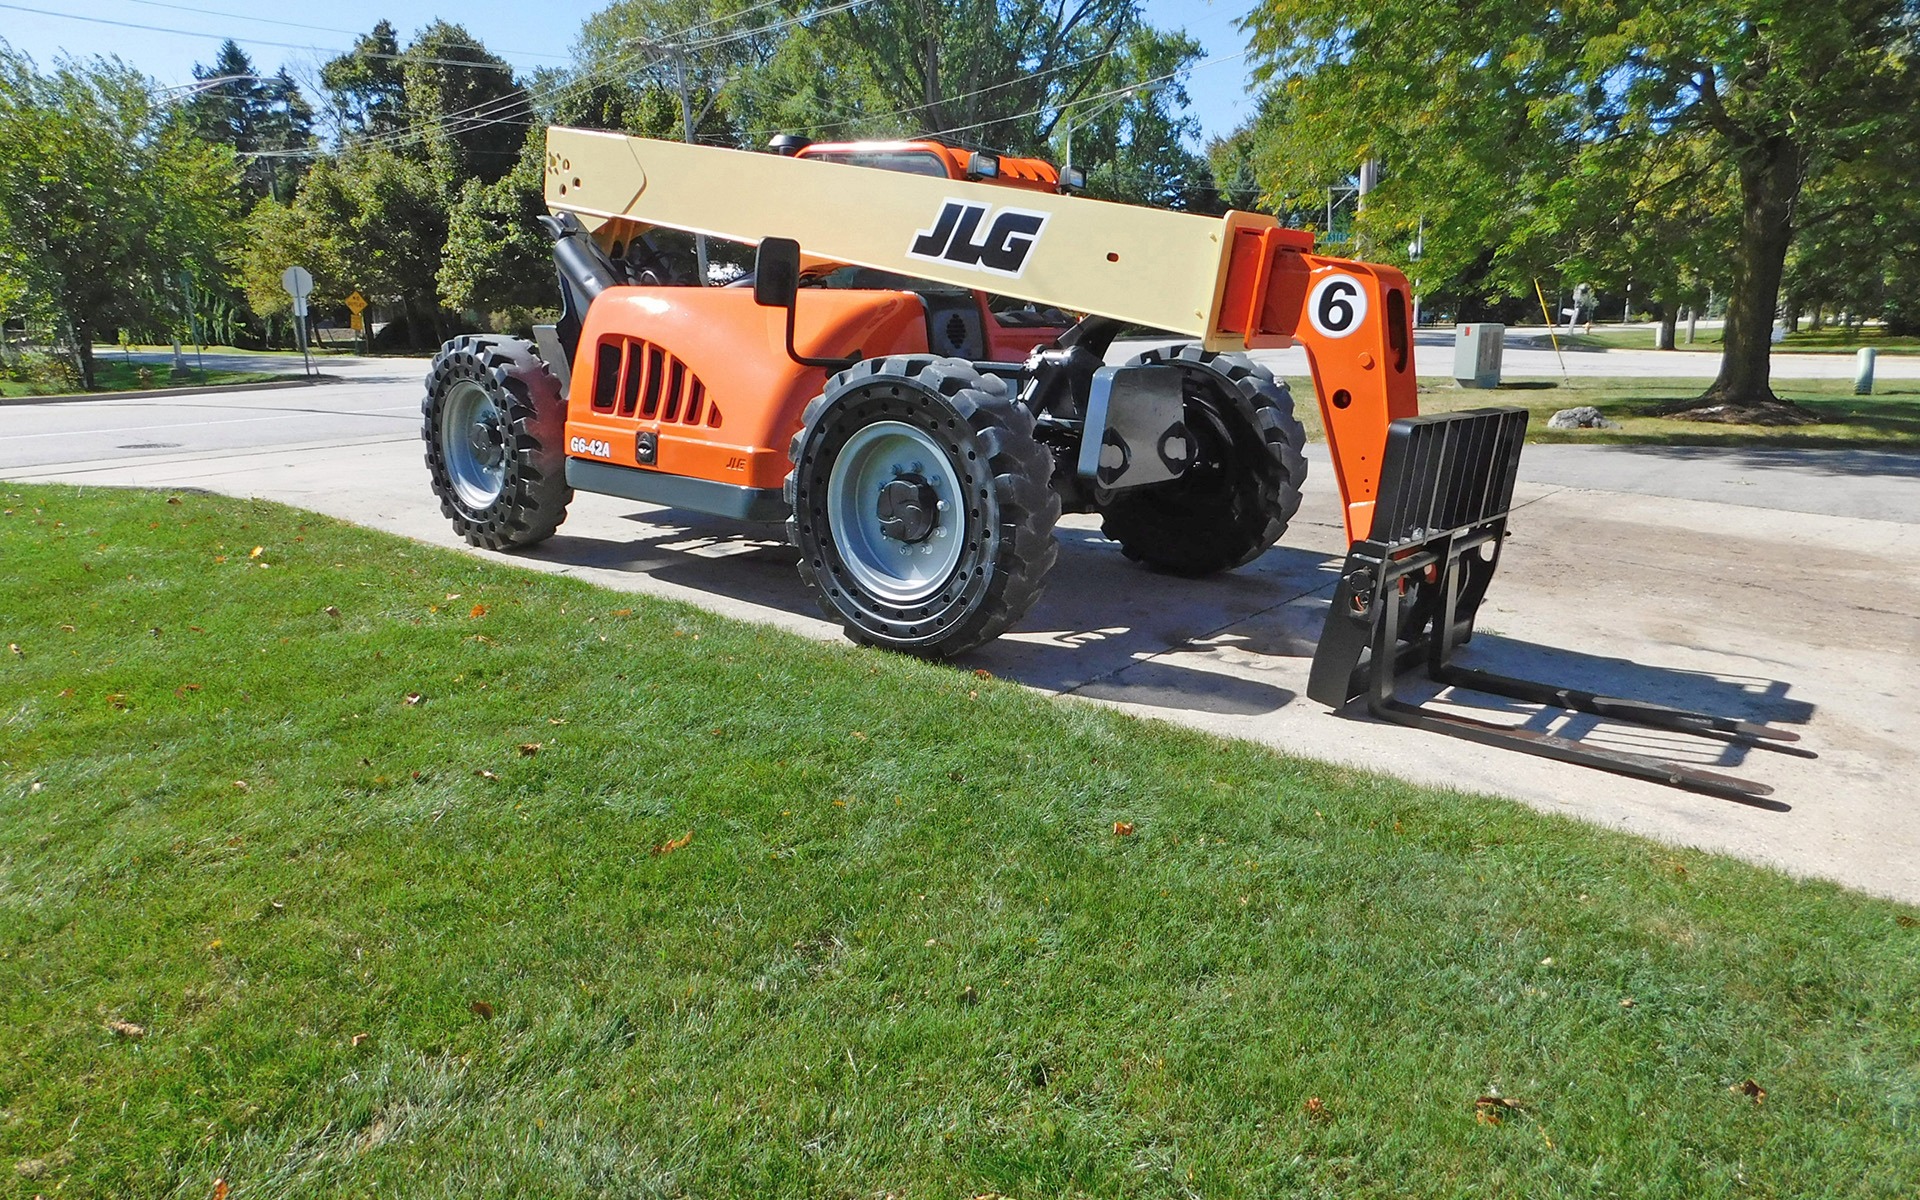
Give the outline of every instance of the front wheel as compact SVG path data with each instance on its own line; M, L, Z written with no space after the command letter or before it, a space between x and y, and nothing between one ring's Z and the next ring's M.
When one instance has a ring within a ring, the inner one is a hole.
M903 356L865 361L835 376L808 408L790 451L793 466L786 484L790 540L801 551L800 574L825 613L857 641L927 657L949 657L996 637L1029 610L1058 554L1052 532L1061 504L1049 485L1053 456L1034 439L1031 415L1014 402L1004 381L978 372L964 360Z
M1200 576L1248 564L1277 542L1299 506L1307 469L1303 428L1294 415L1291 392L1267 370L1238 354L1219 354L1188 346L1176 349L1147 351L1128 365L1168 365L1181 371L1186 425L1196 442L1196 459L1185 475L1163 484L1119 491L1100 506L1105 536L1119 543L1125 555L1154 569L1181 576Z
M471 544L499 551L527 546L548 538L564 520L573 492L564 479L565 403L557 379L528 341L512 338L466 335L447 342L432 363L422 404L422 434L432 487L455 531Z

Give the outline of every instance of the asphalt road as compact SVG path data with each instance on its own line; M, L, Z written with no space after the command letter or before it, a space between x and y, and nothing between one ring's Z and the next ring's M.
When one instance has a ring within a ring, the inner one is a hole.
M1129 565L1086 516L1062 522L1063 555L1043 600L1016 631L966 661L1037 688L1433 784L1506 794L1531 805L1920 902L1920 473L1912 457L1861 453L1677 452L1578 446L1527 449L1512 538L1469 655L1479 666L1780 724L1800 731L1813 760L1500 705L1504 718L1618 747L1636 747L1773 784L1775 807L1745 806L1325 711L1304 698L1306 672L1343 547L1325 453L1315 455L1304 507L1283 543L1251 567L1208 581L1169 580ZM0 407L0 478L203 489L285 501L436 544L457 546L429 493L416 435L421 362L330 360L351 381L278 392ZM557 538L510 562L674 598L819 637L838 637L801 592L781 532L582 494Z

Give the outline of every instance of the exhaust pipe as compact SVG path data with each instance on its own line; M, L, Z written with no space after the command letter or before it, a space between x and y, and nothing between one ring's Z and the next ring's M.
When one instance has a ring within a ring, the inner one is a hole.
M587 309L604 290L625 282L617 266L593 241L575 213L562 212L538 217L540 224L554 243L553 253L562 301L562 315L553 332L564 354L566 375L570 375Z

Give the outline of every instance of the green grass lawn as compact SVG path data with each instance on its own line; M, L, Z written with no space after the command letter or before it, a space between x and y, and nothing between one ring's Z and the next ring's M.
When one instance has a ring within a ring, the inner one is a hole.
M1046 1197L1911 1196L1920 1175L1920 923L1909 908L1479 798L1447 794L1034 694L971 672L830 644L396 539L266 503L112 490L0 486L0 1191L16 1196L205 1197L333 1196ZM1675 795L1711 821L1720 801Z
M1852 353L1864 347L1874 347L1882 353L1903 355L1920 353L1920 336L1888 336L1880 326L1865 326L1850 334L1843 326L1830 325L1820 330L1802 329L1789 335L1773 349L1777 353ZM1592 333L1555 331L1561 347L1576 349L1655 349L1654 329L1638 326L1625 328L1596 325ZM1676 350L1704 350L1718 354L1723 332L1719 327L1697 328L1693 344L1686 342L1685 322L1676 330Z
M193 369L190 376L178 380L171 378L165 364L132 363L118 356L100 357L95 360L96 393L180 387L194 387L260 383L303 378L298 374ZM65 388L50 388L0 379L0 398L17 398L66 393ZM139 373L143 364L151 375L144 380Z
M1699 379L1586 378L1538 380L1509 379L1498 391L1459 388L1450 378L1422 378L1419 400L1422 412L1443 412L1497 405L1514 405L1530 410L1527 441L1537 443L1586 443L1920 450L1920 381L1881 381L1873 396L1855 397L1847 380L1774 380L1774 392L1824 414L1823 423L1793 427L1726 425L1648 415L1651 410L1668 401L1698 396L1710 381ZM1556 410L1592 404L1623 427L1615 430L1549 430L1545 423ZM1288 379L1310 439L1324 438L1310 379Z

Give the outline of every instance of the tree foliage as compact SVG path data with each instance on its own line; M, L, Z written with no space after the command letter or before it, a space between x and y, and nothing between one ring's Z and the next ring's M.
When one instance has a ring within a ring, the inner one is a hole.
M284 67L271 77L259 77L255 63L233 40L224 41L212 64L194 66L197 86L181 107L183 120L200 137L232 147L242 163L242 188L251 197L291 198L298 185L306 157L313 149L313 111Z
M0 47L0 295L55 325L74 352L83 386L92 387L92 343L120 328L149 331L179 324L186 287L225 275L223 256L234 234L239 173L231 148L202 139L179 114L155 105L152 82L115 59L64 60L44 74L24 57Z
M1655 293L1680 298L1717 278L1730 298L1725 355L1711 398L1748 406L1770 403L1768 336L1803 183L1857 157L1874 140L1913 138L1917 6L1913 0L1847 0L1816 6L1797 0L1583 0L1549 7L1518 0L1441 7L1414 0L1265 0L1249 18L1255 51L1287 101L1288 121L1268 131L1269 189L1285 192L1343 178L1364 158L1384 160L1389 171L1362 229L1402 234L1417 215L1427 219L1425 274L1516 290L1531 275L1570 265L1599 276L1652 278Z

